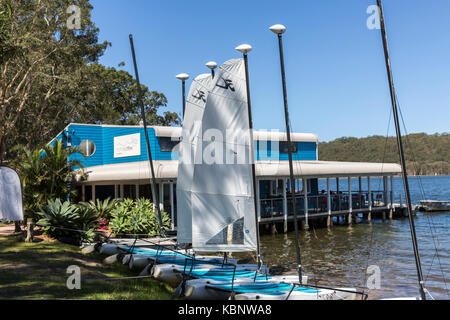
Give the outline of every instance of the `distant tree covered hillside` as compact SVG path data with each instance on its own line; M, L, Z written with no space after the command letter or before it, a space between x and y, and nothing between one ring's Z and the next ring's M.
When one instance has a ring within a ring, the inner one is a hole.
M337 161L372 162L382 162L399 163L399 158L396 137L371 136L365 138L343 137L330 142L325 142L319 143L319 160ZM430 135L423 133L411 134L403 138L408 174L415 175L450 175L450 134L448 133Z

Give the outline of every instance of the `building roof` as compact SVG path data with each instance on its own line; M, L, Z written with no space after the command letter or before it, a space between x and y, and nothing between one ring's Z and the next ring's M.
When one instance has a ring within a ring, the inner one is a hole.
M395 175L401 173L401 169L400 165L391 163L374 163L352 162L318 161L294 161L294 175L297 177L310 177L308 178L333 177L382 176ZM108 183L132 181L135 183L147 183L151 176L149 163L145 161L134 162L96 166L85 169L88 175L86 183ZM289 177L289 168L288 161L257 161L256 166L256 176L262 178ZM154 166L155 174L157 179L176 179L178 171L178 160L159 160L154 162Z

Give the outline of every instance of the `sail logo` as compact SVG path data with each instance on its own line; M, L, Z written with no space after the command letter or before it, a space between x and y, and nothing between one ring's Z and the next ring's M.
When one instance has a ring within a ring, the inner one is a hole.
M204 91L200 90L197 89L197 93L192 95L192 97L198 100L203 100L201 101L206 102L206 95Z
M221 81L222 79L224 83L225 84L221 85L217 83L216 86L222 88L226 90L230 89L233 92L235 92L235 89L232 80L228 79L221 78Z

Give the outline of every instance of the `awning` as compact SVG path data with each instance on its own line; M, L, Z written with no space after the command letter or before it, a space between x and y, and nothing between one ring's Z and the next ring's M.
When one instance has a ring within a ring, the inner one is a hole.
M304 177L311 178L337 177L378 176L386 176L395 175L401 173L401 169L400 165L391 163L374 163L352 162L316 161L294 161L294 175L298 178ZM88 176L87 180L81 183L113 183L131 181L138 183L148 182L151 176L150 165L147 161L141 162L133 162L117 164L113 164L84 168ZM289 177L289 168L288 161L257 161L256 166L256 174L258 178L278 178ZM153 162L156 178L165 180L176 179L178 170L178 160L159 160Z
M319 178L324 177L341 177L374 176L382 176L395 175L401 173L401 169L400 165L391 163L375 163L353 162L321 161L293 161L294 173L295 177L315 177ZM259 177L272 177L276 176L283 177L290 177L288 161L258 161L256 167L256 175Z
M275 130L271 131L254 131L254 140L269 141L287 141L287 136L285 132L281 132ZM170 137L177 138L181 137L182 129L179 127L173 127L151 126L155 131L155 135L158 137ZM314 134L310 133L291 133L291 141L298 142L318 142L318 136Z

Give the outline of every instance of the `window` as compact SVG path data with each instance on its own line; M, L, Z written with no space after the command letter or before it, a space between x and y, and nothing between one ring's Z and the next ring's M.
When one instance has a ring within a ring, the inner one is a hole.
M115 185L96 185L95 189L95 193L96 199L98 199L102 201L108 199L106 198L114 199L115 197Z
M283 191L284 183L283 179L280 179L276 180L272 180L270 181L271 187L271 196L279 196L283 194Z
M89 140L84 140L80 143L79 147L80 151L85 157L89 157L93 155L95 153L96 149L95 143Z
M139 187L139 198L143 198L148 199L152 202L153 202L152 189L150 184L141 184Z
M180 139L178 138L165 137L161 137L159 138L160 142L160 148L161 152L178 152L179 148Z
M136 199L136 185L123 185L123 197L126 199Z
M287 154L289 150L288 149L288 142L286 141L280 141L279 144L279 152ZM298 144L295 142L291 142L292 149L292 153L297 153L298 151Z
M85 197L84 201L88 202L88 201L92 200L92 190L93 186L89 185L86 185L85 188Z

